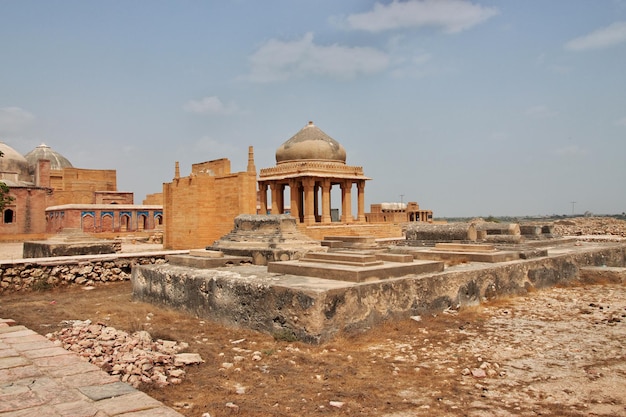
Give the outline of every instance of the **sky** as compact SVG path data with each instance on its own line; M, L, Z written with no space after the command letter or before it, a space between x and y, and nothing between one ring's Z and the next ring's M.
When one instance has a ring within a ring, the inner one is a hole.
M529 0L519 1L409 0L401 1L337 0L226 0L218 1L164 0L104 1L82 0L0 0L0 140L24 154L43 142L69 159L76 168L116 169L118 190L134 192L136 204L172 180L176 160L180 163L181 176L188 176L194 163L229 157L232 171L246 171L248 147L254 146L256 170L275 166L275 150L310 121L346 148L348 165L361 166L369 180L365 189L366 212L372 203L417 201L422 209L433 210L435 217L548 215L580 213L611 214L626 212L626 0Z

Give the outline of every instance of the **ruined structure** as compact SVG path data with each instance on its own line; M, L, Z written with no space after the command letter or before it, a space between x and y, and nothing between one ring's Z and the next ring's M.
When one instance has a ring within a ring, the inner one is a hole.
M236 217L234 221L234 229L206 249L222 252L229 255L250 257L257 265L264 265L272 261L283 261L298 259L307 253L313 251L318 252L327 250L319 241L313 240L299 231L296 226L296 219L289 215L241 215Z
M418 202L410 202L408 203L385 203L371 204L370 209L370 213L365 213L366 221L371 223L378 222L400 223L405 222L433 222L433 214L432 210L426 210L420 209Z
M370 179L364 176L363 167L346 165L346 152L343 146L325 133L311 122L279 147L276 152L276 167L261 169L259 177L260 203L260 213L285 214L286 197L290 203L291 215L300 223L311 225L318 223L330 224L333 219L331 215L331 189L335 186L341 187L341 213L334 220L342 223L365 222L364 197L366 181ZM352 212L353 187L357 192L357 212L355 217ZM267 196L268 187L271 192L271 200ZM285 196L287 187L290 193Z
M241 214L256 214L256 169L254 163L253 147L249 147L247 170L240 172L231 172L230 161L226 158L201 163L193 164L190 176L181 177L178 162L175 167L175 174L172 182L163 184L164 219L164 248L175 249L204 248L230 231L235 217Z

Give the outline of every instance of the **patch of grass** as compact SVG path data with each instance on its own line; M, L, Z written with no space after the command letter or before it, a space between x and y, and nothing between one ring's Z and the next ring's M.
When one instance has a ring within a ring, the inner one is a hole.
M31 287L33 291L41 292L48 291L54 288L54 285L51 283L45 278L41 278L41 279L36 280L32 283Z
M287 329L282 328L282 329L275 331L272 335L276 341L293 342L299 341L299 338L291 331Z

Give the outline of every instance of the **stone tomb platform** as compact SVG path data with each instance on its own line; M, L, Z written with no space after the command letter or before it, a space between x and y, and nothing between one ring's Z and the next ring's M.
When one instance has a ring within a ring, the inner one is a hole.
M319 252L308 253L298 260L292 261L268 263L268 272L273 273L289 274L352 282L364 282L385 279L407 275L443 271L444 267L443 262L429 261L414 261L412 255L361 252L345 251L336 251L327 253Z
M232 266L252 263L252 258L247 256L238 256L226 255L222 252L202 249L198 249L194 250L190 250L189 254L179 255L168 255L164 258L172 265L176 265L185 267L202 268L215 268L227 266Z
M579 245L566 245L548 250L548 256L495 263L466 263L448 267L444 271L415 274L375 281L357 282L270 272L266 266L248 265L210 269L165 264L157 265L140 265L133 267L131 279L134 299L152 302L186 311L196 316L230 326L247 328L272 334L276 337L294 339L312 343L327 342L340 332L362 331L386 320L403 319L416 315L439 312L445 309L478 304L483 300L506 294L524 294L531 290L562 284L594 281L594 275L588 272L582 280L581 268L599 266L624 268L626 264L626 243L585 242Z
M437 243L434 248L425 249L409 247L398 247L393 249L393 253L399 253L410 254L417 260L434 260L448 262L483 262L494 263L511 261L520 259L520 252L513 250L500 250L491 244L468 244L446 243Z
M62 233L48 240L40 241L26 241L23 245L23 258L37 258L84 255L105 254L111 254L121 251L121 241L98 239L84 233L79 229L67 229Z
M207 250L220 251L228 255L237 256L244 256L252 258L254 264L264 265L272 261L285 261L300 258L303 254L313 251L326 251L328 248L322 246L319 241L314 240L298 231L295 218L288 215L283 214L279 215L240 215L235 218L233 230L206 248Z

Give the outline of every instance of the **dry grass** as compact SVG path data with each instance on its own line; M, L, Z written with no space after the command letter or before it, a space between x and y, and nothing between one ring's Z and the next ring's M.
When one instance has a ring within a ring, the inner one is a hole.
M205 361L201 366L187 368L187 376L182 384L165 388L141 387L145 392L189 417L197 417L208 411L212 417L233 415L234 410L224 406L228 401L237 404L240 415L252 416L375 415L410 413L404 415L467 415L463 410L448 404L445 399L454 398L455 403L469 406L474 399L468 390L458 384L459 376L445 377L427 357L411 363L399 360L392 354L386 357L385 352L401 352L405 346L418 357L426 347L439 344L448 348L460 344L470 336L459 329L479 334L484 321L483 306L467 308L457 313L424 316L419 323L413 320L389 321L364 333L341 335L325 345L315 346L275 339L271 336L242 329L227 328L180 312L132 300L130 282L107 284L88 291L79 287L55 289L50 291L12 294L0 296L0 317L10 318L44 335L59 329L63 320L88 319L128 331L147 330L156 338L184 341L190 344L189 351L200 353ZM262 361L236 361L233 347L262 352ZM460 369L476 359L461 351L450 354L448 366ZM417 414L415 401L429 401L439 408ZM554 405L554 415L583 415L567 410L558 410L558 405ZM236 362L237 371L220 369L223 362ZM494 301L490 306L505 306L510 300L503 298ZM330 401L341 401L345 404L340 408L330 407ZM242 395L235 392L238 385L245 385L246 393ZM246 340L235 345L231 342L242 339Z

